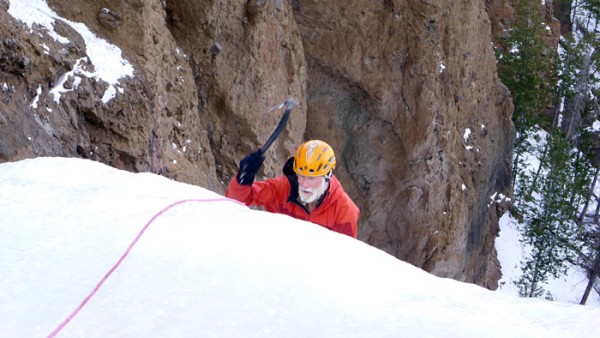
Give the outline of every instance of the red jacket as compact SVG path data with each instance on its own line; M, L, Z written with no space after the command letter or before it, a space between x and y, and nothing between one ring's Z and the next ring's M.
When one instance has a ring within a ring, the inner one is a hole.
M344 191L340 183L335 176L331 177L328 189L321 203L310 213L298 200L298 186L297 177L291 168L292 162L288 160L283 170L284 174L275 178L264 181L257 181L250 185L240 185L235 177L231 181L226 191L226 196L235 199L248 205L262 206L266 211L288 215L298 219L309 221L334 231L357 238L357 224L359 216L359 209Z

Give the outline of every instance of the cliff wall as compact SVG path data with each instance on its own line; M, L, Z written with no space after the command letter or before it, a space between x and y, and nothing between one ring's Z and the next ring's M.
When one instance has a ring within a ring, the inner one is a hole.
M11 161L38 156L74 156L88 158L131 171L157 173L181 181L199 185L223 193L241 158L264 143L281 115L268 109L291 96L299 101L285 132L271 149L260 178L277 175L285 160L304 139L320 138L334 146L338 159L337 176L361 209L359 239L437 275L495 288L501 274L494 247L498 224L511 193L510 161L514 129L511 122L511 97L496 75L490 3L473 0L304 1L258 0L209 1L111 0L61 2L48 0L53 15L38 13L52 23L53 29L17 20L6 0L0 8L0 87L0 161ZM94 35L119 48L132 73L113 82L87 74L98 70L83 36L73 25L84 24Z

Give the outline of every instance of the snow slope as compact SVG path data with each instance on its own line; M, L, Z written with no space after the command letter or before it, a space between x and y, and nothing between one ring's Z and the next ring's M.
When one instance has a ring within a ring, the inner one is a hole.
M57 337L468 337L579 337L596 335L600 309L537 299L522 299L452 280L435 277L362 242L286 216L254 210L202 188L180 183L152 174L133 174L87 160L59 158L38 158L0 165L0 330L2 337L45 337L57 332Z

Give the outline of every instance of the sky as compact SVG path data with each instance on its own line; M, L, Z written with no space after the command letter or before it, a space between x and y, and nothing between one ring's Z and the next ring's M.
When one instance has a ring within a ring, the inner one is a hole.
M155 174L126 172L86 159L42 157L0 164L0 275L0 331L3 337L231 337L582 337L596 335L600 308L563 302L521 298L450 279L436 277L360 241L313 224L285 216L252 209L201 187L180 183Z

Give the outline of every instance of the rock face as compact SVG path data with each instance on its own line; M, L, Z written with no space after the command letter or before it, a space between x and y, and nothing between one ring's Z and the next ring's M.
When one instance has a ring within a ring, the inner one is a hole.
M422 1L354 3L338 2L323 10L319 2L299 1L295 3L296 18L302 34L309 72L308 83L307 132L311 138L327 134L343 157L342 179L364 211L360 237L373 245L438 275L478 283L494 289L499 276L493 243L497 234L500 211L492 201L498 193L509 194L510 180L509 162L513 132L510 120L512 109L510 95L497 78L488 16L479 1Z
M305 138L323 138L335 148L338 159L337 176L361 209L359 239L437 275L496 288L500 273L494 245L499 219L506 205L499 196L511 196L510 160L513 137L511 96L497 78L489 16L482 1L407 0L403 1L242 1L76 0L68 2L49 0L48 4L57 14L53 30L65 39L57 40L41 26L26 26L0 7L0 89L0 161L12 161L37 156L74 156L94 159L125 170L153 172L223 193L241 158L264 142L276 124L281 112L269 112L269 108L292 96L299 101L285 132L270 150L261 177L276 176L285 160ZM85 39L69 24L73 22L85 24L93 33L121 49L123 57L133 66L133 74L120 80L113 99L105 96L111 85L104 80L71 72L75 69L95 69L87 57ZM58 100L51 92L64 74L68 75Z

